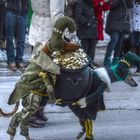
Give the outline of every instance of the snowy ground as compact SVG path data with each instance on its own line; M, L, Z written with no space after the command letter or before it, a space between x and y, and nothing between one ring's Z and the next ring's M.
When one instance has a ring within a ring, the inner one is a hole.
M99 113L96 122L94 123L95 127L93 132L95 135L95 140L139 140L140 134L140 85L136 88L132 88L128 86L124 83L117 83L113 84L113 90L112 92L108 94L104 94L105 96L105 101L107 108L107 110ZM67 107L63 108L56 106L47 105L45 112L49 120L47 124L44 128L30 128L30 133L32 137L35 140L75 140L77 134L80 130L80 126L78 123L78 119L70 111ZM0 80L0 107L4 109L5 111L9 111L14 107L12 106L8 106L7 104L7 100L10 94L13 89L15 84L19 77L1 77ZM6 133L7 127L8 129L9 122L11 118L6 118L0 117L0 140L8 140L8 136ZM24 137L20 136L19 134L20 132L18 128L17 133L15 140L24 140ZM140 77L135 77L136 81L140 83Z

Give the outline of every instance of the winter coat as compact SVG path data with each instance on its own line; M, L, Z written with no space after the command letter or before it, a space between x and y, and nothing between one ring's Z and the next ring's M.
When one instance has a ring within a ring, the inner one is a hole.
M112 31L117 30L115 31L125 32L129 32L130 30L130 18L129 9L133 7L133 1L131 0L111 0L113 1L109 4L111 4L111 8L107 18L106 28L105 30L107 34L108 32L108 34Z
M31 24L29 32L29 43L34 46L36 42L46 42L50 39L52 31L52 28L55 22L58 18L63 16L64 14L64 0L31 0L32 8L33 12Z
M22 15L20 16L24 15L27 15L28 14L29 6L29 0L8 0L7 3L7 11L9 11L17 15Z
M132 18L132 29L133 31L137 31L140 32L140 4L139 4L135 2L134 1L133 7L131 11L132 16L131 14Z
M104 39L103 34L103 14L102 16L103 11L106 11L110 9L110 3L105 3L102 5L101 6L100 2L104 2L104 0L93 0L93 4L95 15L97 22L98 37L96 38L99 40L103 40Z
M76 0L66 0L65 5L65 15L70 17L70 18L74 19L75 17L74 13L75 5Z
M75 4L75 18L77 26L77 34L80 39L85 38L97 38L96 20L95 17L93 8L92 4L92 0L91 3L87 1L90 1L88 0L77 0Z

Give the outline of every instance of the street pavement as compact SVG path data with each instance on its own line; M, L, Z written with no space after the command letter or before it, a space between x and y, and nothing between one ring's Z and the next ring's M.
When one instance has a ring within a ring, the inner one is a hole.
M104 97L106 106L107 107L106 111L102 111L98 113L97 118L97 119L94 124L93 135L94 133L95 139L96 140L139 140L140 138L140 77L134 77L134 78L137 82L139 84L138 87L134 88L130 87L124 83L123 82L115 83L113 84L111 93L104 93ZM74 114L66 107L62 108L57 106L47 105L45 109L45 114L48 118L48 122L44 128L29 128L31 136L35 140L76 140L76 136L81 129L78 120ZM14 106L13 105L11 106L7 105L7 101L9 96L11 92L14 88L16 82L19 78L19 76L4 76L0 78L0 102L0 108L2 108L7 112L11 110ZM8 140L8 136L6 133L11 117L10 118L6 118L0 117L0 140ZM21 130L17 129L17 134L15 138L15 140L24 140L24 138L23 137L19 135L20 131ZM21 105L20 107L19 111L21 109ZM83 140L85 139L80 139Z
M99 112L97 116L97 120L93 123L94 127L93 132L95 140L140 140L140 77L138 76L133 78L135 79L139 85L135 88L130 87L126 84L122 82L112 84L112 93L104 93L104 97L106 106L106 110ZM75 115L66 107L63 108L58 106L47 105L45 109L45 114L48 118L48 122L44 128L29 128L31 137L35 140L76 140L76 136L81 129L81 128ZM14 88L15 84L20 77L21 73L8 74L5 63L4 67L1 66L0 70L1 74L0 78L0 108L7 112L11 110L14 106L7 105L7 101L10 94ZM6 133L11 117L9 118L0 117L0 140L10 140ZM102 64L103 58L106 49L101 47L96 49L96 53L95 60L98 63ZM21 136L19 135L20 131L18 127L17 134L14 140L26 140ZM30 54L26 55L25 57L28 62ZM6 73L2 73L4 68ZM19 110L22 108L21 104Z

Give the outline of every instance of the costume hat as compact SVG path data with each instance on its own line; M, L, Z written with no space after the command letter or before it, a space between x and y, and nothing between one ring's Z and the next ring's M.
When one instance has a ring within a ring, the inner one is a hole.
M65 49L65 44L67 47L68 48L70 48L70 50L75 50L79 48L79 46L73 44L66 43L66 41L64 41L63 36L65 30L68 29L69 33L74 33L76 30L75 22L70 18L65 16L60 18L55 22L52 35L48 43L48 46L50 50L55 51L66 51L64 50L70 51L67 49ZM68 45L69 44L72 47L68 47ZM73 46L73 49L72 48Z
M124 81L127 77L129 73L129 68L133 66L137 66L135 67L140 68L140 57L134 53L130 51L126 53L120 60L118 64L119 65L116 65L112 67L111 68L117 80L118 81L124 80L122 81Z

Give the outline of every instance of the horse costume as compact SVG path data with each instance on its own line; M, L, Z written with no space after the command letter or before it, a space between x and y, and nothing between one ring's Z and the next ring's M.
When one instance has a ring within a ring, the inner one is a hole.
M55 93L55 96L57 100L57 104L63 106L67 105L71 110L79 119L83 131L78 134L77 139L79 139L85 132L86 134L86 140L93 140L92 129L93 128L92 124L92 120L96 119L97 112L100 110L105 110L105 106L103 96L104 91L111 91L111 84L118 81L125 81L130 82L130 73L129 68L134 65L138 67L140 66L140 57L135 54L131 52L128 52L121 58L118 64L112 67L108 67L98 68L94 70L93 69L89 67L88 63L87 61L87 65L83 65L83 67L78 69L68 69L62 68L62 64L60 62L61 68L61 75L58 75L57 78L56 84L54 89ZM137 86L136 82L133 86ZM62 88L64 84L66 88ZM62 57L61 55L60 58Z
M93 140L92 129L92 120L95 120L97 112L101 109L104 110L105 108L103 97L103 94L106 89L111 90L111 83L118 81L124 81L129 74L129 69L132 64L140 66L140 57L130 52L125 55L120 61L118 65L110 68L99 68L95 70L90 67L89 64L90 63L85 53L80 49L78 45L64 41L62 37L64 31L67 27L71 33L75 31L75 25L73 21L67 17L64 17L57 20L53 32L52 36L49 42L43 47L40 43L42 49L38 49L32 56L31 62L25 71L23 75L19 80L16 85L14 90L10 96L8 103L13 104L18 102L22 99L23 108L21 111L14 114L11 121L7 132L10 136L10 140L13 140L16 133L16 129L20 124L21 131L21 135L25 136L26 140L30 140L27 123L29 119L32 115L40 106L41 101L45 98L62 106L67 105L74 113L79 119L83 129L83 131L79 137L86 132L85 140ZM64 88L64 83L67 88Z

